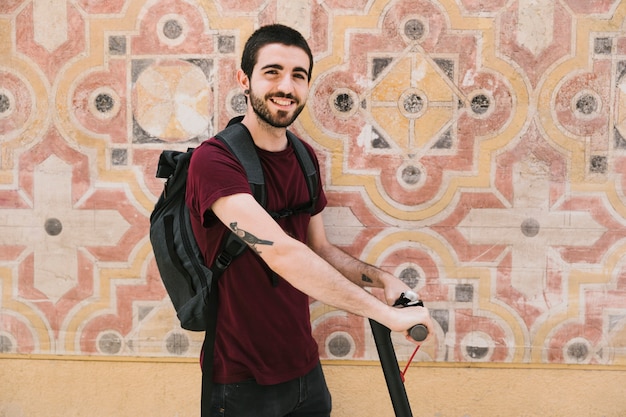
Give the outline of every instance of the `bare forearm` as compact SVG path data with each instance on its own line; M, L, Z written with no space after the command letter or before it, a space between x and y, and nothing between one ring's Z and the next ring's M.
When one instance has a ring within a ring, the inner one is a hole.
M378 268L361 261L353 257L334 245L329 245L324 248L317 251L317 254L328 262L344 276L354 283L362 287L371 287L384 288L384 279L388 279L387 273Z
M394 331L404 332L415 324L420 323L425 324L430 330L432 326L427 310L423 308L399 309L386 304L353 282L345 278L343 274L328 262L319 256L308 247L300 242L294 241L288 244L276 244L281 247L279 256L267 256L268 265L296 288L323 303L360 316L373 319ZM402 283L391 275L387 274L393 280ZM401 293L397 293L393 298L397 298ZM360 262L351 266L364 264ZM370 269L366 268L365 273Z
M271 268L297 288L312 297L324 303L360 316L372 318L389 326L394 326L394 317L397 313L361 287L372 285L364 282L354 268L365 264L347 255L338 254L337 257L348 257L340 263L343 270L339 270L328 260L323 259L305 245L292 241L287 249L290 253L268 259ZM344 270L352 270L350 280L345 279ZM346 266L347 258L354 263Z

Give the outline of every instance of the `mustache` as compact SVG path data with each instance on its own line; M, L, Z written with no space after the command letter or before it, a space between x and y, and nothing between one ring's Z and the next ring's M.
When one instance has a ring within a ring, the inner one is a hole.
M279 93L268 94L266 95L266 99L273 98L284 98L294 100L295 102L299 102L299 101L294 95L290 93L286 93L278 92Z

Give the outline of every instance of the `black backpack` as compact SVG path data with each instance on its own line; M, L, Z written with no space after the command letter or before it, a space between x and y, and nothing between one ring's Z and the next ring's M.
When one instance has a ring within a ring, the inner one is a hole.
M181 326L185 329L195 331L205 331L207 327L207 310L208 298L212 285L233 260L246 249L247 245L234 234L230 233L223 243L223 248L210 267L206 266L193 234L188 209L185 203L187 172L193 149L184 152L168 150L161 152L156 177L167 179L162 193L150 217L150 237L156 262L163 282L177 313ZM256 200L265 208L266 202L266 191L262 169L253 141L247 128L240 123L234 123L216 135L238 159L245 169L252 192ZM304 207L286 208L278 212L269 212L275 219L314 210L317 198L318 174L310 155L301 140L287 130L287 136L293 147L306 179L311 200Z

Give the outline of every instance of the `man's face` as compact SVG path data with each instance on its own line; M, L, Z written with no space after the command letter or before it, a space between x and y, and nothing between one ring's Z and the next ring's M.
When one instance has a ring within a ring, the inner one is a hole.
M303 109L308 95L310 74L308 74L309 62L308 56L301 48L279 44L269 44L260 49L250 82L249 94L250 104L259 119L274 127L283 128L291 125Z

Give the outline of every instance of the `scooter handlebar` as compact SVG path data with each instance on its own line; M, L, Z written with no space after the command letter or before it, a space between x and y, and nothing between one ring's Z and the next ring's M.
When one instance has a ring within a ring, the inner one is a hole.
M427 327L421 324L416 324L418 325L414 325L409 331L409 334L415 341L420 342L424 340L428 337L428 331Z

